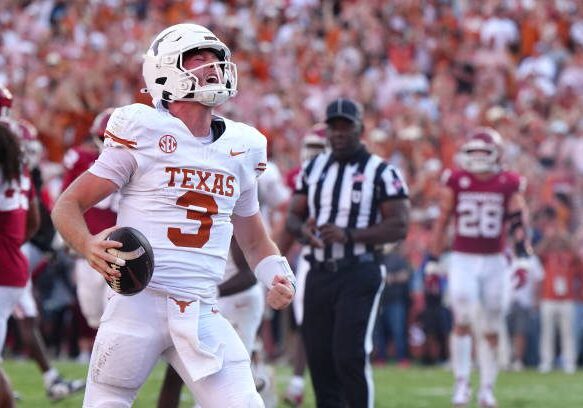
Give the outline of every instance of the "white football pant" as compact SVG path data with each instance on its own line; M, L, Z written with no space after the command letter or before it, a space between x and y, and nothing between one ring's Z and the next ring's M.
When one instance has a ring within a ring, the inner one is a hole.
M38 309L34 298L31 278L30 277L20 299L16 304L13 311L13 316L18 319L33 318L38 316ZM28 242L22 245L21 249L28 261L28 272L32 277L32 274L46 257L45 253L32 243Z
M15 306L22 295L24 288L20 287L0 286L0 363L2 360L2 353L7 331L7 322Z
M24 287L21 295L14 307L13 311L13 315L16 319L33 318L38 317L38 309L34 298L32 285L32 281L29 279L26 286Z
M265 304L265 297L263 289L259 282L252 287L244 291L228 296L218 298L218 308L220 312L232 325L241 339L249 355L251 355L258 329L261 323Z
M249 356L235 330L213 305L201 304L198 300L179 299L157 291L147 289L133 296L113 294L105 307L91 357L83 407L130 407L138 392L161 355L173 366L203 408L263 408L263 402L256 391L250 368Z
M81 311L89 326L95 329L99 327L100 320L104 311L107 293L114 293L109 288L104 278L95 270L90 266L86 259L80 258L75 260L75 275L77 296Z
M310 268L309 262L305 259L305 255L309 254L310 252L309 248L303 247L296 265L296 292L292 301L292 305L294 314L295 321L298 326L301 326L303 319L303 308L305 285L307 274Z
M454 252L450 255L448 271L448 284L449 296L454 314L455 324L460 325L473 325L477 333L498 333L500 327L503 323L504 314L508 306L509 291L508 287L510 282L507 258L502 254L483 255Z

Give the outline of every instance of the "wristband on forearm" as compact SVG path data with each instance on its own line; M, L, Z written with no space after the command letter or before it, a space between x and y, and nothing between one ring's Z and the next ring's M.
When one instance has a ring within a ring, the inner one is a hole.
M273 285L273 279L277 274L286 278L293 288L295 295L296 285L295 277L286 258L280 255L271 255L262 259L255 268L255 274L258 280L262 282L267 288L271 288Z

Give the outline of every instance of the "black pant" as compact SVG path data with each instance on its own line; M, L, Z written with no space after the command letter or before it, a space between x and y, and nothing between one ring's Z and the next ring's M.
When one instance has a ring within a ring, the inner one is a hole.
M334 408L338 407L365 408L374 406L373 384L372 373L369 363L369 356L372 346L372 334L377 313L380 294L384 283L379 265L374 262L365 262L341 268L334 272L314 267L307 274L304 299L304 315L302 327L302 333L318 408Z

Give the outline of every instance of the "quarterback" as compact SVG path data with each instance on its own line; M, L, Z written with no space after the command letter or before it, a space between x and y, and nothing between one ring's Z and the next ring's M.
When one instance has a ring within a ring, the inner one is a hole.
M459 153L460 170L448 171L444 174L444 185L441 193L440 214L434 225L430 250L430 260L426 267L426 273L439 271L437 260L445 245L446 229L451 218L455 220L454 235L448 273L448 288L454 316L454 326L451 342L451 357L455 379L455 383L452 404L457 407L465 407L470 403L471 395L469 382L472 350L472 334L477 343L477 356L480 373L480 387L478 398L480 407L495 408L497 404L493 391L497 370L496 362L497 334L503 322L505 305L503 294L508 292L508 263L504 254L506 230L512 235L516 258L526 258L530 252L526 237L526 204L522 193L524 186L521 178L516 174L502 169L500 164L502 154L501 137L493 128L478 128L473 131Z
M83 212L115 191L120 190L117 226L133 226L146 236L154 249L155 269L149 286L139 294L129 297L114 293L107 303L96 338L89 369L84 406L131 406L137 392L160 357L164 357L179 374L203 407L263 407L263 402L255 389L247 351L233 328L216 308L217 285L222 281L232 234L236 237L249 265L259 280L268 288L267 303L276 310L288 306L294 294L293 272L266 232L259 211L256 179L266 167L266 139L254 128L213 114L212 109L236 95L237 73L228 47L206 28L193 24L178 24L163 30L154 40L144 57L143 73L154 107L138 104L121 107L113 112L105 130L105 148L94 165L65 191L57 202L52 215L57 228L72 247L85 256L91 266L107 280L119 274L110 264L123 264L123 260L108 253L108 248L119 248L121 244L104 239L112 229L91 235L82 216Z

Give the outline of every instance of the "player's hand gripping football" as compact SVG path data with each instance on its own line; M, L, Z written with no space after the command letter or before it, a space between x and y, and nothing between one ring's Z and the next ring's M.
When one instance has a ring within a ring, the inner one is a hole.
M267 293L267 303L274 309L279 310L284 308L288 306L292 301L295 290L292 283L286 278L277 274L273 279L272 286Z
M88 238L83 247L83 255L91 267L101 274L106 280L110 281L115 277L120 277L120 272L110 267L107 262L112 263L122 266L125 266L125 261L112 255L106 251L110 248L122 248L122 243L116 241L104 240L108 235L119 227L115 226L104 230L99 233Z

